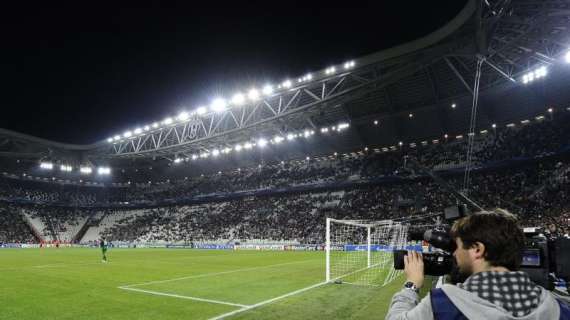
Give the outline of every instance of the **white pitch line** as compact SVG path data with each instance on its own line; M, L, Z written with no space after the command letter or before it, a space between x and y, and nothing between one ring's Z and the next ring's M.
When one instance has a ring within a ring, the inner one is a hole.
M193 279L214 276L234 273L246 271L256 270L286 265L304 263L305 263L317 260L303 260L305 261L300 261L285 263L256 267L238 269L220 272L200 274L196 275L177 278L162 280L153 281L141 283L122 286L122 288L125 288L141 286L153 284L170 282L175 281L189 279Z
M145 290L133 288L122 287L118 287L119 289L132 291L145 293L149 294L154 295L164 296L177 298L197 301L210 303L227 305L244 308L249 307L248 305L239 304L217 300L208 299L195 297L179 295L155 291Z
M371 287L369 286L376 287L381 287L380 285L370 284L362 284L350 282L343 281L342 284L347 284L357 286Z
M224 319L233 315L247 311L288 297L310 290L335 281L336 280L340 279L358 272L377 266L378 264L363 268L342 276L335 278L328 282L326 281L315 284L311 286L300 289L274 298L263 301L253 305L249 306L223 314L209 319L207 320L217 320Z
M247 311L279 300L301 293L321 286L329 282L323 281L325 282L318 283L289 293L270 299L260 302L256 304L244 307L243 308L226 313L209 319L207 320L217 320L224 319L233 315Z
M63 267L68 266L73 267L78 266L91 265L102 264L101 262L98 262L94 263L77 263L73 264L63 263L50 264L42 265L30 266L33 268L41 268L60 267L60 266Z

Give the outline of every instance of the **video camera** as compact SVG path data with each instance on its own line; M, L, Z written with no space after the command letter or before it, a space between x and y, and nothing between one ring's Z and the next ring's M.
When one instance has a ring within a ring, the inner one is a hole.
M570 281L570 239L562 238L547 238L543 233L541 228L524 228L525 238L525 249L523 250L522 261L520 270L526 272L534 282L550 290L554 290L554 283L553 274L569 283Z
M452 273L455 266L455 261L452 255L455 250L456 245L449 233L449 227L444 226L440 226L433 229L426 230L414 228L408 231L408 241L426 241L433 247L437 248L437 252L423 253L424 271L425 275L440 276ZM444 213L446 221L453 221L466 215L469 214L466 206L453 206L445 209ZM404 256L407 255L407 250L394 250L394 269L399 270L404 269Z

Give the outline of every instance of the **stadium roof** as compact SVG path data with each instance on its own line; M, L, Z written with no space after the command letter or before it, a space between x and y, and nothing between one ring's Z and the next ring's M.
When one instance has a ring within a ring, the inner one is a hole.
M134 128L130 131L90 145L65 144L0 129L0 156L13 158L66 160L73 163L118 164L135 159L165 159L169 161L229 149L234 150L236 145L300 133L335 127L342 123L350 123L350 130L338 134L338 144L327 148L386 144L419 136L427 136L465 128L468 123L477 58L484 56L480 89L483 101L479 124L538 112L533 105L565 103L569 100L565 90L555 84L539 90L521 82L523 75L536 68L557 65L569 48L570 1L542 1L520 0L483 1L471 0L448 24L423 38L305 75L272 85L272 91L244 92L243 102L227 97L199 113L195 110L140 128ZM551 68L549 72L552 79L566 79L570 70ZM449 112L452 104L458 106L456 114ZM509 94L510 100L502 99L505 94ZM567 79L555 83L568 83ZM328 147L315 145L316 149Z

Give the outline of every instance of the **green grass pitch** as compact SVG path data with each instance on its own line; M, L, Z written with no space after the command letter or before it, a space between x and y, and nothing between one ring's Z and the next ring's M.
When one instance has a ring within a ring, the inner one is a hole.
M45 249L0 249L0 319L210 319L238 310L245 310L230 316L226 319L384 319L392 294L401 288L402 276L385 287L357 286L348 284L326 284L267 303L271 299L323 282L325 271L325 257L323 252L228 251L177 249L110 249L108 253L109 263L102 264L100 250L84 248L49 248Z

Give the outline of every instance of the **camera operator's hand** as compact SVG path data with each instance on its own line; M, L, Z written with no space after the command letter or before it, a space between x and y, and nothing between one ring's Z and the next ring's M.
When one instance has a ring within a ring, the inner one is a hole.
M424 266L423 259L421 253L414 251L408 251L408 254L404 256L404 262L405 266L404 270L407 278L407 281L411 281L415 284L417 288L421 288L423 286L424 278Z

